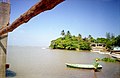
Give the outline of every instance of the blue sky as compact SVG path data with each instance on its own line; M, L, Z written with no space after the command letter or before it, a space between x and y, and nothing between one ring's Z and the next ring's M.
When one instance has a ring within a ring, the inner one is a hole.
M86 36L91 35L95 38L100 37L105 37L106 32L109 32L115 34L116 36L120 34L120 0L65 0L65 1L55 7L54 9L47 11L44 12L31 19L28 23L25 23L9 34L8 41L8 45L30 46L49 46L51 40L55 39L61 36L60 34L63 29L66 33L68 30L70 31L72 35L76 35L76 37L79 33L84 37L88 37ZM22 14L25 12L32 6L40 0L11 0L11 6L10 23L11 23Z

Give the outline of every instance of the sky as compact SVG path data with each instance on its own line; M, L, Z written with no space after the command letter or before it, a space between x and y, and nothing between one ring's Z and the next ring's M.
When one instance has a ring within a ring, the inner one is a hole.
M76 36L81 33L82 37L88 37L88 35L93 35L91 36L95 38L100 37L105 37L106 32L108 32L112 33L116 36L120 34L120 0L65 0L65 1L61 3L51 10L45 11L31 19L28 23L25 23L23 24L12 32L9 33L8 40L8 45L21 46L49 46L51 41L61 36L61 31L64 30L65 32L70 31L70 32L72 35L76 35ZM11 6L10 20L10 24L17 18L22 14L25 12L32 6L40 0L10 0Z

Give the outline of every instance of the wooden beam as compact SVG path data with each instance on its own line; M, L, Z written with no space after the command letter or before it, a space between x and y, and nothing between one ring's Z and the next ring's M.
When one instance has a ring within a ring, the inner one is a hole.
M19 26L24 23L26 23L33 17L41 13L42 12L47 11L45 10L50 10L60 3L64 1L65 0L44 0L40 1L30 8L28 11L23 14L18 18L10 25L6 27L0 29L0 36L6 33L11 32Z

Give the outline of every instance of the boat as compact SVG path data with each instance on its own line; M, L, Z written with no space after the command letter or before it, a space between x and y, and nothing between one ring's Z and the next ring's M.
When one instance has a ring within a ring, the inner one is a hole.
M65 63L67 67L77 68L84 69L94 69L94 65L90 64L75 64ZM102 65L98 65L98 69L102 69Z

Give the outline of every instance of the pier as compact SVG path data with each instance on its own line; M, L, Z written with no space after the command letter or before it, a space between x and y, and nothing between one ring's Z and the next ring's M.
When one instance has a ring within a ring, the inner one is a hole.
M114 58L116 58L119 62L120 60L120 47L114 47L113 50L110 51L110 55Z
M111 57L118 59L116 60L120 61L120 52L114 52L109 55L111 56L113 56Z

